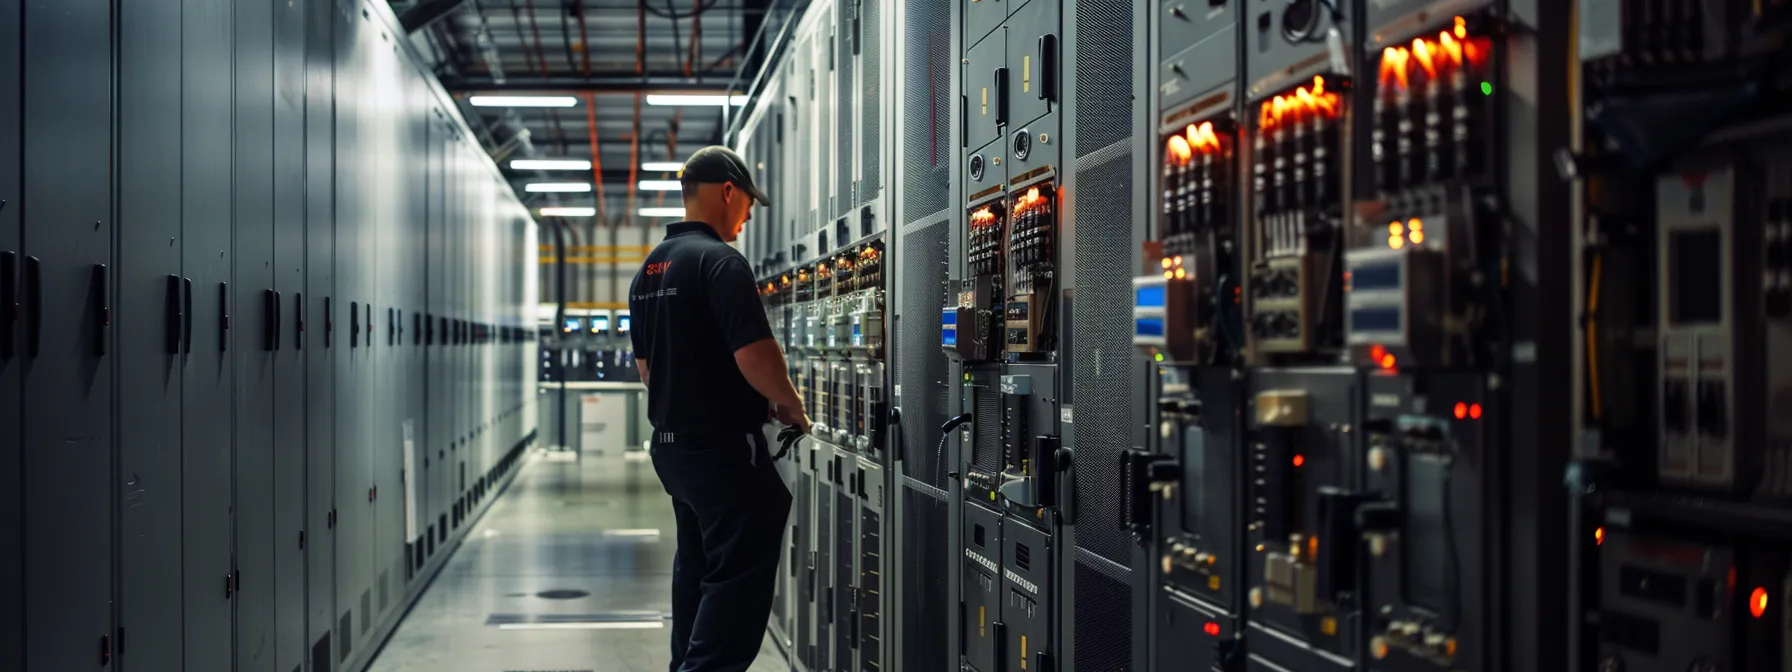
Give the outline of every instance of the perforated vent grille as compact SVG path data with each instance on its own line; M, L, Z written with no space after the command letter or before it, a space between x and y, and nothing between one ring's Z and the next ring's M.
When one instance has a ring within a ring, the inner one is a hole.
M1077 0L1075 7L1078 34L1075 54L1077 79L1074 93L1078 102L1075 121L1077 136L1075 152L1080 157L1132 136L1134 132L1131 106L1122 102L1133 100L1131 88L1135 63L1131 33L1133 22L1133 3L1126 0ZM1086 187L1080 193L1089 193Z
M949 151L951 107L955 98L950 79L956 58L952 52L949 0L912 0L901 5L906 18L906 44L903 50L905 68L901 91L903 95L903 202L907 219L912 222L947 209L949 198L949 173L955 154Z
M862 123L860 160L861 166L860 202L865 203L873 199L882 187L880 166L881 156L881 31L880 0L861 0L860 10L861 15L859 32L861 41L862 63L861 83L863 92L861 109Z
M947 386L948 364L940 348L940 306L945 305L947 294L947 268L945 256L937 252L946 248L949 221L941 221L905 234L901 276L903 313L899 319L895 369L901 386L901 430L906 474L938 488L945 488L946 465L939 453L939 427L946 421L949 390Z
M945 670L955 667L948 658L949 624L947 579L949 572L950 545L946 502L927 493L904 486L905 519L902 560L904 583L901 591L904 602L902 647L904 668L911 670Z
M1109 566L1094 558L1084 558L1080 553L1075 566L1076 608L1074 618L1075 655L1074 672L1128 672L1132 670L1132 623L1131 590L1129 578L1122 570Z
M999 394L995 390L985 387L974 388L975 426L973 432L973 465L983 469L998 472L1001 468L1002 443L1001 438L1001 410Z
M1133 398L1130 315L1102 307L1128 305L1131 280L1123 273L1079 273L1074 307L1077 351L1073 353L1076 425L1090 429L1075 433L1078 462L1091 468L1075 470L1078 499L1088 509L1078 517L1095 523L1079 526L1078 544L1124 566L1130 564L1130 538L1115 523L1121 501L1116 474L1119 455L1129 445ZM1075 263L1082 269L1132 269L1131 201L1132 183L1130 150L1074 173L1079 194L1075 211L1076 240Z

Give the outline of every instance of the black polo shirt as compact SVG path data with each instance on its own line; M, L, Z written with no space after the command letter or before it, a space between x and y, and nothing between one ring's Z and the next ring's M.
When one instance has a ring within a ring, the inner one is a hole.
M680 222L668 226L666 238L650 253L631 284L629 304L633 327L630 335L637 358L646 363L649 375L649 419L657 432L724 435L755 432L767 421L768 401L745 380L733 357L740 348L773 337L752 272L742 253L722 241L710 227L700 222Z

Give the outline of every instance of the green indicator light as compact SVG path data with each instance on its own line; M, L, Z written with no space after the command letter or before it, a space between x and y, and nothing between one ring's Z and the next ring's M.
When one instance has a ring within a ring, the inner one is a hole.
M1155 353L1155 359L1157 362L1161 362L1165 359L1162 353Z
M1482 82L1480 86L1482 91L1484 95L1492 95L1493 89L1493 85L1489 82Z

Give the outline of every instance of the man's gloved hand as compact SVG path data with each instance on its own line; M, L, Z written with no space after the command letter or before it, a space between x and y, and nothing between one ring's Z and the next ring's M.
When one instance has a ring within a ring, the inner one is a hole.
M789 407L780 405L775 408L775 417L782 425L799 427L802 434L808 434L811 430L811 423L804 410L800 407Z
M777 437L781 447L773 459L783 459L802 438L806 432L796 425L786 425L780 431Z

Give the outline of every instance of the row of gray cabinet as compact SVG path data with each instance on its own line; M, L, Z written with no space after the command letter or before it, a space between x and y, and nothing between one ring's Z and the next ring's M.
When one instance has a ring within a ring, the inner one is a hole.
M0 669L51 672L88 670L321 672L356 669L512 470L533 434L535 224L466 130L451 101L415 63L386 7L356 0L186 0L162 2L0 0L0 143Z

